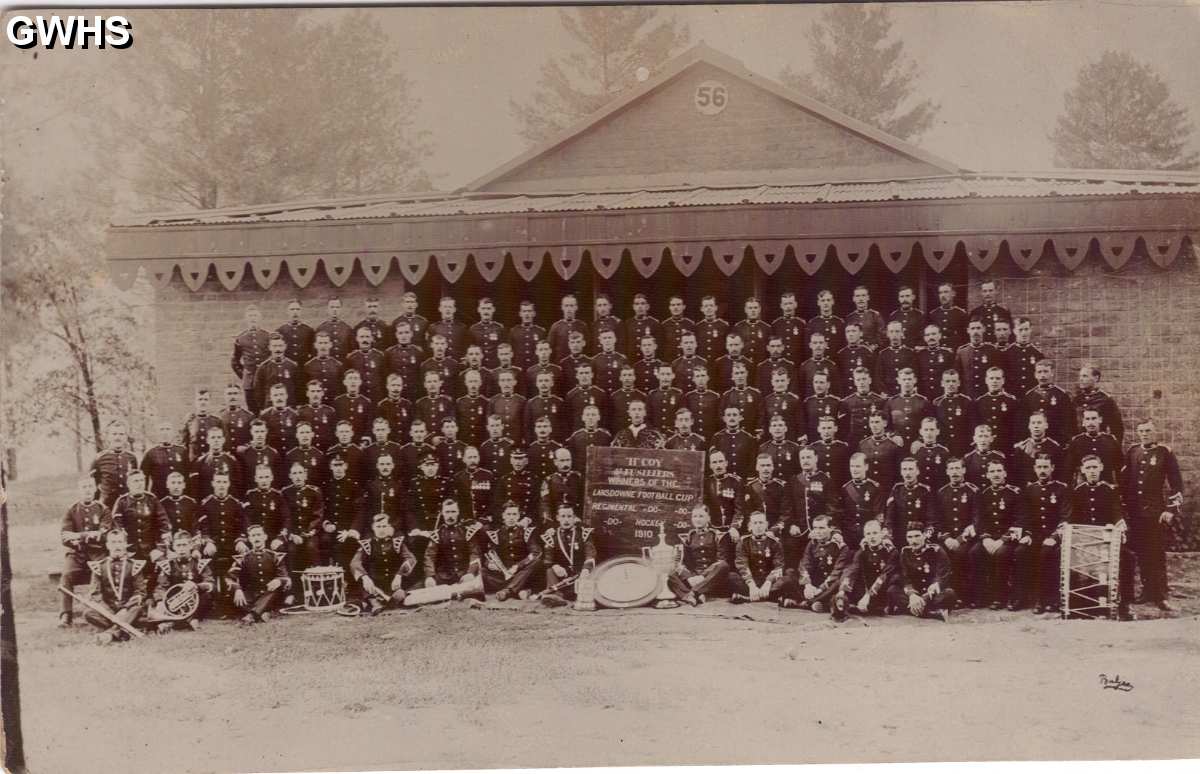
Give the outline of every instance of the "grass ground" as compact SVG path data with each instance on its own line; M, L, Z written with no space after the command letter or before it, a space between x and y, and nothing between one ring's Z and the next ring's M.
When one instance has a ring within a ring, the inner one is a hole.
M491 767L650 764L1183 757L1200 756L1200 665L1200 555L1171 556L1172 588L1180 611L1169 619L1149 620L1158 611L1137 607L1144 619L1133 623L1069 621L1023 613L980 611L960 615L948 625L896 617L834 624L825 615L713 602L694 610L579 613L514 602L477 609L458 602L360 620L320 615L287 617L247 630L227 622L211 622L204 629L100 649L83 625L66 632L55 628L55 593L46 572L58 566L57 519L75 487L68 476L32 499L13 487L12 532L27 758L36 773L120 769L128 772ZM1133 684L1128 692L1101 688L1101 673Z

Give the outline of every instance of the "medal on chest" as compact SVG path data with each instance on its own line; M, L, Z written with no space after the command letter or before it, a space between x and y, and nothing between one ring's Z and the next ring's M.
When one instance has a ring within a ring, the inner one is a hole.
M1055 494L1051 494L1049 498L1049 502L1054 505L1057 501L1057 498Z

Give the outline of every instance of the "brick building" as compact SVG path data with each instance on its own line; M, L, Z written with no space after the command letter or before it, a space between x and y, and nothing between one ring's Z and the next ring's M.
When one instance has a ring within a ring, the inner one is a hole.
M287 300L300 297L311 325L324 318L323 300L337 294L351 325L361 317L361 301L378 295L389 320L399 312L399 293L413 288L427 317L436 315L436 300L447 292L459 300L459 317L471 322L475 299L485 294L497 300L499 321L513 324L519 299L534 298L544 326L556 319L560 294L575 290L586 319L594 294L607 291L624 317L633 292L649 292L655 316L665 316L667 294L680 292L695 317L701 295L716 294L726 319L740 319L743 299L757 294L773 319L783 289L798 292L804 316L814 316L817 291L833 289L841 315L850 311L850 290L859 283L871 286L874 308L891 311L899 285L915 286L921 306L932 306L937 283L952 281L963 307L975 306L981 276L998 280L1002 304L1034 319L1035 341L1057 362L1060 382L1073 389L1074 371L1093 360L1104 370L1102 386L1116 397L1128 419L1154 416L1184 466L1190 511L1200 462L1200 350L1200 278L1195 244L1200 243L1200 175L1157 172L974 173L868 126L745 69L740 63L701 44L576 126L453 193L371 197L117 218L110 229L110 265L118 283L129 284L140 274L155 286L160 410L183 418L193 385L220 386L231 380L230 352L246 303L257 303L271 327L284 319Z

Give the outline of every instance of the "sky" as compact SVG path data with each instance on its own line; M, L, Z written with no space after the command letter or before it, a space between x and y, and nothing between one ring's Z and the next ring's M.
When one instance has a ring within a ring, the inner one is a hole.
M1079 68L1108 48L1124 49L1153 66L1168 82L1175 100L1192 108L1193 121L1200 125L1200 2L911 3L893 5L894 33L921 70L922 93L942 104L935 126L916 143L967 168L982 170L1046 169L1053 165L1048 136ZM407 74L423 103L417 123L431 133L436 147L428 166L437 188L451 191L519 154L525 147L508 107L510 99L525 100L535 89L540 67L547 57L569 51L572 41L563 30L555 7L383 8L370 10L395 42L399 67ZM129 55L125 52L44 52L39 58L6 46L0 52L6 96L3 159L7 173L37 176L81 160L76 132L91 106L112 96L104 76L104 57ZM820 11L819 6L672 6L662 9L688 24L694 42L702 41L742 61L749 69L774 79L787 64L802 70L809 62L804 30ZM53 90L71 95L72 106L49 111L42 96ZM135 9L124 12L136 29L139 16L162 11Z

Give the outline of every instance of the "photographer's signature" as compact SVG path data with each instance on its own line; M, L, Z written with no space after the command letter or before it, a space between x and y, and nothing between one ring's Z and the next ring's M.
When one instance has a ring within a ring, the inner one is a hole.
M1132 691L1133 687L1132 683L1121 679L1120 675L1116 675L1110 678L1103 673L1099 675L1100 684L1102 689L1111 689L1126 692Z

